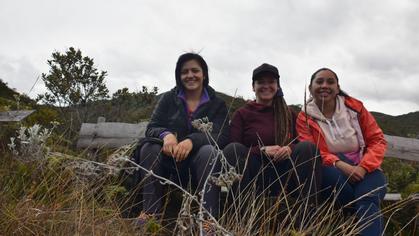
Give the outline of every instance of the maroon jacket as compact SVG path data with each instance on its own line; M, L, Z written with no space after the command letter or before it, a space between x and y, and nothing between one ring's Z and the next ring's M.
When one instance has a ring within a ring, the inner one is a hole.
M233 116L230 126L230 141L240 143L250 148L251 155L260 155L260 147L264 146L275 145L275 138L274 134L275 130L274 125L274 114L273 107L259 104L254 101L246 103L246 105L237 110ZM295 136L295 124L296 117L295 113L290 110L292 115L293 122L291 135ZM292 137L292 141L296 137Z

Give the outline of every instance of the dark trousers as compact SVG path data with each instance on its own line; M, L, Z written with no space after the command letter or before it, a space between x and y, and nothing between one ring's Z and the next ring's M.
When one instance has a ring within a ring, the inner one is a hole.
M161 151L162 145L148 142L143 144L140 153L139 164L146 169L151 170L157 175L170 179L179 184L186 189L189 180L191 180L197 191L201 191L206 178L210 175L211 167L215 165L213 173L219 172L219 162L217 159L217 151L212 145L204 145L195 152L190 154L186 159L177 163L173 157L164 155ZM147 176L147 172L140 172L144 180L143 197L143 208L145 212L152 214L157 214L161 213L162 209L163 187L160 180L152 176ZM218 217L219 211L218 201L219 197L220 187L214 185L208 180L208 186L205 186L204 199L204 206L214 217Z
M257 195L261 194L275 196L282 192L283 189L293 193L292 195L298 197L308 197L310 203L317 204L317 193L321 185L321 158L316 154L317 150L315 146L308 142L300 142L292 148L291 158L276 162L272 162L269 158L264 155L249 155L249 148L239 143L232 143L226 146L223 151L229 163L235 166L244 176L238 186L240 192L244 192L251 187L254 182L256 186Z
M323 179L322 188L325 189L323 193L325 197L337 197L338 204L342 206L347 204L352 201L357 200L352 204L360 223L359 226L364 227L360 234L369 236L382 235L383 227L383 221L380 209L380 203L384 197L386 192L386 180L384 174L379 169L365 175L364 179L356 183L350 183L347 176L337 168L328 166L323 166L322 174ZM349 162L340 155L337 155L344 161Z

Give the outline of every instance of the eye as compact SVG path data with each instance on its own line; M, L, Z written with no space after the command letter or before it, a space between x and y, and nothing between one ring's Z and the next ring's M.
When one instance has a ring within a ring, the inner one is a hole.
M316 78L315 83L318 84L322 84L324 80L323 78Z
M194 73L199 73L201 70L198 68L193 68L192 71Z
M337 81L333 78L328 78L327 81L328 84L331 85L335 84L336 82Z

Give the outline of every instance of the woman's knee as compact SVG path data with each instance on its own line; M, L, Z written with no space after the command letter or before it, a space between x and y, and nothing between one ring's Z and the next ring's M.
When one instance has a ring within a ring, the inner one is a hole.
M321 163L320 153L318 148L313 143L304 141L305 142L300 142L295 145L292 154L293 156L298 158L300 159L307 160L311 159L315 160L320 163Z
M224 154L237 153L247 152L249 148L242 144L237 142L232 142L234 143L229 143L223 150Z
M215 157L217 154L217 150L214 146L210 145L202 145L198 150L196 154L198 157L207 158L215 158Z
M371 202L374 202L375 204L379 204L384 197L387 191L386 184L386 179L383 173L379 170L376 170L372 172L365 175L363 180L361 180L361 182L357 184L357 186L355 190L355 197L357 198L361 198Z
M246 160L246 156L247 158L249 148L240 143L234 142L236 143L231 143L226 146L223 150L223 153L228 163L238 168L240 172L243 172L243 170Z

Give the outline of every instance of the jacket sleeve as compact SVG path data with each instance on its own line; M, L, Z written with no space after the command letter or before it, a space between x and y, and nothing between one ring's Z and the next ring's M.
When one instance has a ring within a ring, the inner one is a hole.
M200 132L195 132L190 134L185 137L191 139L193 146L193 150L197 150L202 146L208 144L214 145L216 143L212 142L215 140L217 144L221 149L228 143L229 137L229 128L228 119L227 108L224 101L220 100L219 99L214 118L209 121L213 123L211 137L208 137L206 133Z
M167 117L168 104L170 97L168 93L164 93L156 105L156 106L153 112L149 123L147 126L146 132L145 136L148 137L159 138L160 134L164 132L165 131L171 131L168 127L168 121Z
M378 125L374 117L363 106L362 108L359 119L360 124L363 134L366 146L363 157L359 165L364 168L369 172L371 172L379 168L384 158L387 146L387 143L384 137L384 135L381 129Z
M322 158L323 165L329 166L333 166L334 163L340 159L337 156L329 151L325 142L323 135L320 130L320 127L312 120L306 117L305 112L300 112L297 118L297 130L298 136L299 141L306 141L315 144L318 149L320 149L320 154ZM316 128L313 126L316 125Z

